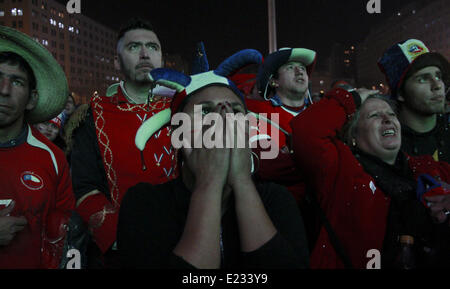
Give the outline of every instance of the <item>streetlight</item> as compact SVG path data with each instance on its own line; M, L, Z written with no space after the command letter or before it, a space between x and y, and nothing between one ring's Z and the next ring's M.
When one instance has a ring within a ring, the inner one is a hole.
M269 53L275 52L277 49L276 25L276 9L275 0L268 0L268 21L269 41Z

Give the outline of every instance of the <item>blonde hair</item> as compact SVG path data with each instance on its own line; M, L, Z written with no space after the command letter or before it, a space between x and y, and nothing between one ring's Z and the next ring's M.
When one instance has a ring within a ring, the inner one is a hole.
M353 146L353 139L355 139L357 134L357 124L359 120L360 116L360 112L361 108L367 100L372 99L379 99L385 101L397 115L398 113L398 106L396 101L383 95L375 94L367 97L365 101L361 104L359 108L357 108L354 114L351 119L346 122L339 132L338 137L345 143L350 146Z

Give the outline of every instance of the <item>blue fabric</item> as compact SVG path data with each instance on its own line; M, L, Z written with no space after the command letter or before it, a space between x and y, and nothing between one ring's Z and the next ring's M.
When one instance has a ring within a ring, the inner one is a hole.
M259 91L264 91L266 87L271 75L275 74L279 67L280 67L288 61L292 52L292 48L287 50L280 50L272 53L268 55L265 59L263 63L259 68L257 75L257 87Z
M417 192L417 199L422 202L423 202L423 195L428 191L441 186L441 184L437 182L434 178L427 174L423 174L419 176L418 180L417 189L416 194Z
M213 71L214 74L227 80L228 84L221 84L228 87L238 96L239 96L246 107L245 99L242 93L228 77L231 74L249 64L260 64L262 61L262 55L257 50L251 49L245 49L234 54L221 63L217 69ZM151 71L150 73L153 79L162 83L171 84L169 83L177 84L185 88L191 84L192 78L180 72L171 69L159 68ZM207 79L200 78L196 80L196 87L198 85L195 90L190 93L197 91L201 88L214 84L216 82ZM195 74L195 78L202 77L202 73L206 73L206 71ZM207 66L201 66L201 65L194 70L199 71ZM200 42L198 47L200 50L205 48ZM178 93L182 90L177 89ZM210 77L210 73L206 75ZM205 61L207 61L205 56Z
M219 65L215 71L216 74L222 76L227 77L231 75L238 70L250 64L260 64L262 61L262 56L260 52L256 50L252 49L244 49L234 54L226 59Z
M269 99L271 102L273 106L278 107L283 105L280 98L279 98L277 94L274 95Z
M195 57L192 64L191 75L192 75L209 71L209 65L205 49L204 44L203 42L199 42L198 44L197 42L197 48Z
M244 105L245 110L247 111L247 108L245 98L241 91L237 88L237 86L230 80L228 80L230 87L234 92L236 95L240 97Z
M176 83L184 87L186 87L190 84L191 80L191 78L180 72L171 69L163 68L156 68L158 69L153 69L150 73L153 79L156 81L163 79L164 80Z
M277 94L274 94L269 100L271 101L272 105L276 107L283 106L283 104L281 100ZM294 112L299 112L303 111L306 107L310 105L310 101L308 97L305 97L305 104L302 108Z
M383 73L384 72L387 82L388 82L392 92L392 96L395 98L397 94L398 86L402 76L405 72L411 65L406 57L400 47L396 44L388 49L379 60L378 64Z

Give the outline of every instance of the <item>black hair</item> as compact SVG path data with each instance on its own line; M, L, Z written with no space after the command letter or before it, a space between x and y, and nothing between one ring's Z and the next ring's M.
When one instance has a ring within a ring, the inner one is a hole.
M138 17L134 17L130 19L120 28L120 29L118 33L117 43L125 34L125 33L131 30L139 29L143 29L155 32L156 35L156 33L152 24L148 21Z
M36 80L32 69L26 60L19 55L13 52L0 52L0 64L2 63L6 63L10 65L18 65L21 70L25 71L28 77L29 89L30 91L35 89L36 87Z
M231 85L227 85L220 83L212 83L207 85L206 85L192 92L183 99L175 113L180 112L182 112L185 107L189 101L190 101L191 97L207 88L214 86L224 87L230 89L238 98L242 103L246 114L248 111L244 97L237 87L236 87L234 83L231 83Z

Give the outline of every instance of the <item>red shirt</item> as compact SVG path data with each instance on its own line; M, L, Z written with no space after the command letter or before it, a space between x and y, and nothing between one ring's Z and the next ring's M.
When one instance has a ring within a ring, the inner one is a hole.
M65 155L60 149L34 128L28 126L28 134L25 142L17 146L6 148L0 148L0 200L15 200L15 206L11 216L24 216L28 223L22 231L18 232L9 245L0 247L0 268L45 268L46 266L43 255L45 254L49 244L44 241L42 237L46 235L46 225L50 214L60 213L70 215L70 211L74 209L75 203L72 187L69 168Z

